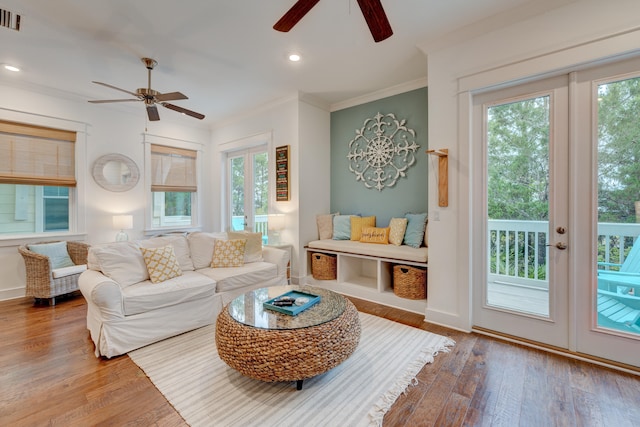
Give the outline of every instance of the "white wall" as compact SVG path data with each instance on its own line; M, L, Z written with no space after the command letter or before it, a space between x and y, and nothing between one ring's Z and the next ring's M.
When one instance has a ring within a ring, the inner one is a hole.
M429 148L449 148L449 208L438 208L440 221L434 223L432 215L429 227L429 285L427 320L465 330L470 330L472 316L470 307L471 287L473 282L471 265L476 260L471 249L472 239L478 231L471 200L470 179L472 169L479 166L471 155L473 146L469 133L469 101L473 91L510 81L526 79L547 73L553 73L612 56L637 50L640 46L640 26L637 18L640 13L640 3L636 0L612 0L605 2L593 0L583 0L566 5L521 22L512 22L489 33L452 45L440 44L438 48L422 47L428 57L429 113ZM429 180L429 206L437 206L437 193L436 180Z
M240 141L250 139L253 135L271 134L270 161L272 168L275 146L290 145L290 202L275 202L275 182L270 182L270 213L283 213L286 217L286 229L281 232L281 242L293 244L292 259L292 281L296 284L301 275L299 257L304 254L302 247L309 241L317 237L315 215L329 210L329 182L327 178L329 173L329 111L301 100L299 95L276 102L218 126L212 131L212 164L222 170L223 157L222 152L228 146ZM224 190L224 178L219 172L211 178L215 194L222 194ZM219 196L212 204L212 212L220 212L223 207ZM217 226L222 229L224 223Z
M93 105L84 100L65 94L32 90L0 85L0 118L69 129L78 129L77 188L84 212L79 221L80 227L77 232L64 236L40 236L30 239L0 239L0 300L23 296L25 283L24 263L17 251L18 244L30 241L50 240L54 237L85 240L91 244L113 241L117 232L112 225L112 215L116 213L131 213L134 218L134 229L128 232L131 239L142 238L144 234L145 206L148 186L145 182L143 133L165 137L194 142L203 149L201 153L204 158L209 158L210 131L203 123L162 108L160 122L146 123L146 113L142 104L123 107L119 105ZM110 192L97 185L90 175L91 165L100 156L109 153L119 153L130 157L139 167L141 174L140 182L131 190L124 192ZM202 168L202 183L203 206L211 206L211 198L209 168ZM211 229L216 214L206 210L201 216L203 229Z

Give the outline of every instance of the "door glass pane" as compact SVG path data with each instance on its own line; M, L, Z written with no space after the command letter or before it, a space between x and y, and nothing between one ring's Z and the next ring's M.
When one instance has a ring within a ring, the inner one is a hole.
M637 238L640 233L640 127L637 122L640 109L640 78L625 79L598 85L598 254L598 273L597 310L598 326L640 335L640 242Z
M253 199L254 227L254 231L262 233L264 243L267 243L268 235L267 223L268 207L268 157L267 152L262 152L253 155L253 187L254 195Z
M231 199L231 214L232 218L231 225L232 230L236 231L245 230L245 176L244 157L235 157L230 159L231 183L230 181Z
M549 313L549 273L547 261L548 255L547 243L549 211L549 166L550 96L542 96L491 106L486 111L487 135L487 213L488 269L486 295L486 304L494 307L547 317Z

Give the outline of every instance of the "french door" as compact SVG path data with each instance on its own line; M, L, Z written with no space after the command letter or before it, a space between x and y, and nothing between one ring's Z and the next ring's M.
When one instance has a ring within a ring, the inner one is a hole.
M475 181L479 191L473 193L486 195L479 202L483 213L482 236L483 259L482 286L474 286L474 325L531 340L566 348L568 340L568 266L569 250L567 238L571 230L568 214L568 77L563 76L476 96L474 100L475 135L480 136L483 165L483 177Z
M473 207L482 215L475 215L475 249L482 254L482 262L474 263L473 322L476 329L510 335L577 353L589 355L640 367L640 265L640 246L637 267L633 265L633 246L640 232L640 182L640 130L636 124L640 108L640 59L617 63L475 95L473 105L475 175Z
M227 192L228 196L229 220L228 229L235 231L244 230L262 232L265 237L267 233L268 195L268 158L267 145L262 145L248 149L227 152L228 185Z

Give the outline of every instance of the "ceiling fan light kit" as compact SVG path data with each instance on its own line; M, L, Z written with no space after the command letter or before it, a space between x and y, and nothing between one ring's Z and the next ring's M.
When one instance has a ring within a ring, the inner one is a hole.
M151 88L151 72L158 63L154 59L148 58L141 59L148 71L148 83L146 88L139 88L134 92L129 91L103 82L93 81L93 83L97 84L126 93L134 97L134 98L104 100L90 100L89 103L107 103L120 102L141 101L145 104L149 121L156 121L160 120L159 113L156 105L159 104L166 108L201 120L205 117L203 114L166 102L169 101L188 99L188 97L180 92L161 93Z
M390 37L393 33L392 29L380 0L357 0L365 20L376 43L384 40ZM298 0L276 23L273 28L278 31L283 32L289 32L320 0Z

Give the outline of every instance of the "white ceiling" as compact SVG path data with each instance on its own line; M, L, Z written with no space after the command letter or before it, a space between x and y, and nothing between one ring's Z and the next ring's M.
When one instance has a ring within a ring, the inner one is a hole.
M0 8L21 14L21 28L19 32L0 27L0 62L18 65L24 70L18 74L0 70L0 83L56 91L81 99L110 99L127 98L126 94L91 83L94 79L131 91L147 85L147 74L140 57L152 57L159 63L152 75L152 87L161 92L180 91L190 97L174 104L206 114L206 122L213 123L257 106L301 92L308 94L331 106L384 89L426 78L426 56L418 47L480 21L494 25L490 17L527 6L537 0L381 0L395 34L379 44L374 42L355 0L322 0L288 33L277 32L271 27L296 1L289 0L0 0ZM286 57L294 50L303 56L301 63L290 63ZM122 104L88 104L87 108L122 108ZM177 113L164 109L160 109L161 118ZM129 108L139 108L144 115L142 103L126 104Z

